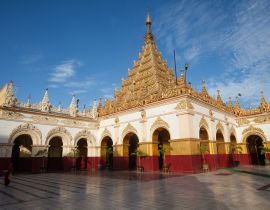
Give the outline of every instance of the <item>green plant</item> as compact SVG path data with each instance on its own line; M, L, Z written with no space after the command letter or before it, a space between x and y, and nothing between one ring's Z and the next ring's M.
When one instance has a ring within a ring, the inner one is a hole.
M200 144L199 149L200 152L202 156L203 161L203 165L206 164L205 158L205 154L209 153L208 148L205 144Z
M158 155L163 158L163 166L166 165L166 153L167 153L173 150L174 149L170 146L166 145L159 145L158 148Z
M48 153L48 149L41 149L40 151L39 149L35 155L35 157L42 157L42 170L46 169L45 168L45 157L47 157Z
M266 155L264 154L270 153L270 148L266 146L264 147L265 146L261 146L259 147L261 151L261 155Z
M234 154L241 154L243 149L241 146L236 146L238 145L234 144L230 146L231 153Z

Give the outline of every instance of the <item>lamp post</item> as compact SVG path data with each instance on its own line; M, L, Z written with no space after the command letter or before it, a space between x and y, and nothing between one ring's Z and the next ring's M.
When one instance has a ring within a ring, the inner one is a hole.
M188 67L189 67L187 63L185 65L185 86L186 84L187 79L187 75Z

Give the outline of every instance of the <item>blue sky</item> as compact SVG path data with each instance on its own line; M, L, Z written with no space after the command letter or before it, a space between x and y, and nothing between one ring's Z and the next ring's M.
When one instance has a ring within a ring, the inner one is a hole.
M38 103L42 98L45 88L49 88L50 101L57 106L60 101L65 108L70 104L72 94L76 94L80 101L80 107L92 105L94 98L113 97L114 88L121 86L121 78L127 77L127 69L132 67L133 61L137 59L144 41L146 12L148 7L153 21L152 28L156 38L156 44L171 67L173 66L173 49L176 49L178 69L187 62L191 66L187 76L195 89L200 90L202 80L206 80L207 87L211 95L215 95L218 88L225 102L230 97L234 98L238 93L242 94L241 101L244 106L257 106L262 91L270 103L270 17L269 13L270 1L266 0L241 0L237 1L221 0L201 1L197 0L167 1L163 0L133 1L124 0L104 1L69 0L61 1L0 0L0 69L1 75L0 86L12 79L16 86L16 94L19 99L25 101L30 94L32 103Z

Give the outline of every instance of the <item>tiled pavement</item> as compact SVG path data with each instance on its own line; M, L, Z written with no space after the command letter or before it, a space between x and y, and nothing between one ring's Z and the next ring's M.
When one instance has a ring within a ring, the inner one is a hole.
M90 209L94 210L103 209L163 209L167 210L172 209L257 209L261 210L266 209L270 209L270 178L233 171L223 170L213 172L191 175L179 175L149 174L151 173L138 174L135 172L108 172L87 174L81 173L66 174L60 173L36 174L25 174L15 175L12 180L11 184L7 187L0 185L0 209Z

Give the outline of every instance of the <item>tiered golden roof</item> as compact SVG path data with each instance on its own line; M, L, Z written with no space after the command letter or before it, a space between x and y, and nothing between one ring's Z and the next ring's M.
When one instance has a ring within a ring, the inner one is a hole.
M180 79L179 77L177 83L174 76L173 70L169 68L167 62L162 59L162 55L158 51L154 41L155 38L151 30L151 19L148 14L146 21L147 32L144 38L145 39L145 43L139 56L138 60L133 62L133 68L128 70L128 79L122 79L122 88L115 91L114 99L111 100L105 99L105 103L103 107L101 100L98 107L99 116L103 116L136 107L173 97L185 94L205 102L225 111L235 115L240 116L260 113L264 111L270 112L270 108L264 97L259 108L252 110L247 110L241 109L239 101L237 100L235 109L230 101L228 107L223 101L218 90L217 98L213 98L208 94L204 80L202 85L202 89L199 93L193 90L191 86L186 84L185 74L183 70L181 70Z

